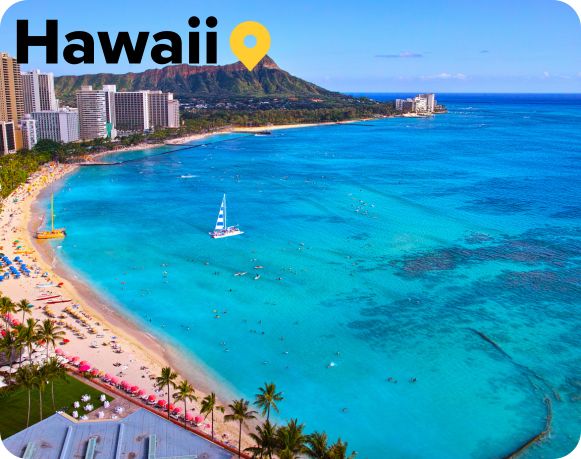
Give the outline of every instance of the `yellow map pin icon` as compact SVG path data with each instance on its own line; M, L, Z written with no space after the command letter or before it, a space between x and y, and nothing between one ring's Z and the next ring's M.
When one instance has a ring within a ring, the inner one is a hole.
M270 48L271 39L269 31L260 23L252 21L247 21L237 25L233 30L230 36L230 45L233 52L250 72L267 53ZM256 40L255 46L250 48L245 45L244 41L247 36L254 36Z

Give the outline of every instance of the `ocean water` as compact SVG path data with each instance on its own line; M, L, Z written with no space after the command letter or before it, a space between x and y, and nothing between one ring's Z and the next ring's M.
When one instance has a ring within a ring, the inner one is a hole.
M85 168L68 178L55 198L59 221L69 232L57 254L152 333L202 364L236 394L252 399L261 383L274 380L285 396L278 419L300 418L310 431L320 429L346 440L361 458L501 458L544 429L549 399L552 413L551 436L524 456L531 458L557 458L574 449L581 431L581 315L581 96L442 95L451 113L427 119L387 119L350 124L275 131L271 136L233 135L211 138L208 145L161 154L171 148L127 153L116 158L132 160L119 166ZM223 192L228 194L229 223L239 223L245 235L214 241L207 236L214 224Z

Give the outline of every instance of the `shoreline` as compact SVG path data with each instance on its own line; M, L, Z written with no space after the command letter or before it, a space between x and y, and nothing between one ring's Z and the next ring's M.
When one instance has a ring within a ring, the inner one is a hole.
M169 366L177 372L181 379L188 379L194 387L199 400L210 392L215 392L221 405L226 407L236 394L236 390L205 366L202 359L175 346L165 340L160 340L112 299L92 285L70 266L57 257L56 251L48 241L37 240L33 235L42 222L43 209L41 202L51 190L62 185L68 176L78 171L80 164L59 164L49 163L33 174L28 183L24 184L3 200L0 215L0 226L4 230L0 250L12 259L18 254L11 242L18 240L27 252L22 257L35 274L17 280L12 278L0 284L0 291L15 302L25 298L33 305L32 318L42 320L47 318L42 302L35 299L50 295L59 295L61 299L71 299L71 303L51 304L49 308L58 321L72 322L65 309L77 304L80 310L87 314L87 320L97 331L97 341L108 341L110 337L115 337L114 342L123 350L123 354L115 355L110 347L95 346L95 335L77 339L67 330L68 344L59 346L66 352L87 360L96 368L126 380L143 388L150 394L163 398L168 392L155 391L150 376L160 374L162 367ZM201 140L217 135L323 126L361 122L366 120L360 119L342 122L278 125L243 128L231 128L173 139L173 143L150 144L143 143L110 151L90 154L89 161L128 151L160 148L164 146ZM237 427L232 423L226 423L217 415L215 429L217 439L230 439L237 442ZM260 420L260 416L243 430L243 445L249 441L248 434ZM190 405L198 415L200 401ZM49 281L56 285L48 287L38 287ZM121 373L114 362L122 362ZM48 277L41 277L41 273L46 273ZM55 286L62 281L62 287Z

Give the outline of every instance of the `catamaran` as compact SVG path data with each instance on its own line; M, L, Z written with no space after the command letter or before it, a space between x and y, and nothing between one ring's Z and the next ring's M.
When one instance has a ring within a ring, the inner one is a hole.
M55 196L51 195L51 231L40 231L36 232L35 237L38 239L60 239L65 237L66 233L65 228L60 228L54 229L54 197Z
M239 235L244 233L236 226L227 227L227 222L226 196L224 193L220 209L214 231L209 233L212 238L222 238Z

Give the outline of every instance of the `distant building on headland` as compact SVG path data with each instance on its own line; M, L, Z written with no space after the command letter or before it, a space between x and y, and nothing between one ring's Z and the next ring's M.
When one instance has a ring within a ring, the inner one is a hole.
M396 110L408 113L427 114L432 114L438 111L438 106L436 102L435 94L431 93L427 94L420 94L414 98L400 99L395 99L395 106Z

